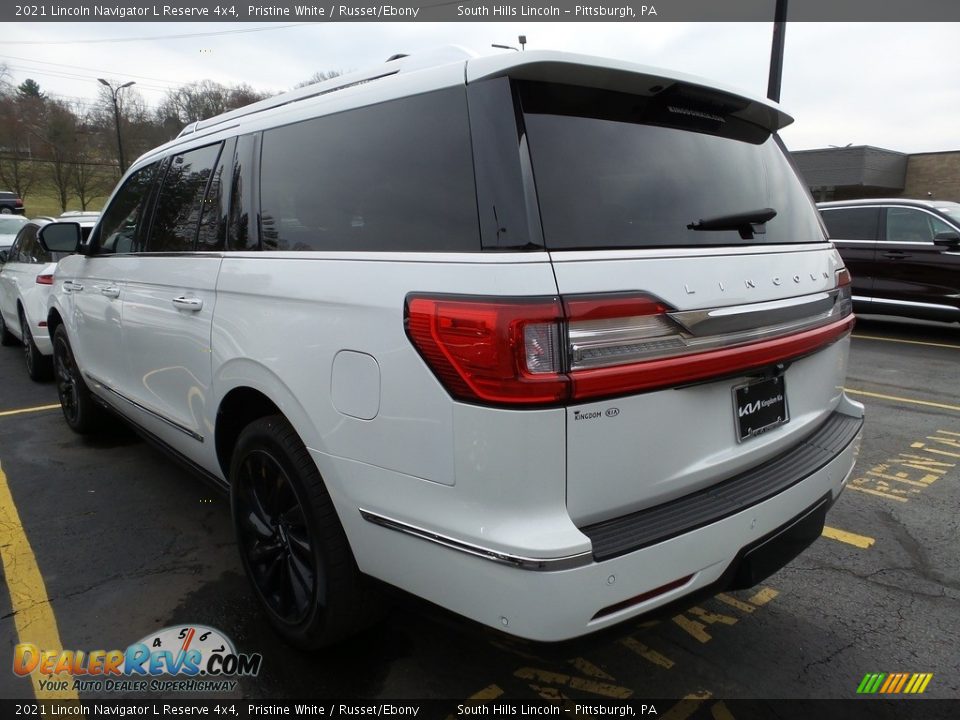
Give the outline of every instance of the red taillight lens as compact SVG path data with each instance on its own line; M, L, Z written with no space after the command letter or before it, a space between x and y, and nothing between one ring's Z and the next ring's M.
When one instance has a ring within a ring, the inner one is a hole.
M566 400L569 388L568 378L562 373L560 334L561 307L557 298L537 298L509 300L460 297L414 296L408 297L406 305L406 330L411 340L441 382L453 396L466 401L508 405L552 404Z
M636 293L616 293L586 296L497 299L479 297L410 295L406 304L406 330L413 344L447 390L458 400L508 406L540 406L577 402L686 384L750 371L807 355L845 336L854 326L849 295L849 275L837 274L838 289L832 290L834 303L823 310L824 294L814 296L817 309L810 318L796 320L792 316L770 324L744 327L719 334L697 333L681 323L690 321L653 296ZM770 309L753 308L760 318Z
M54 285L54 274L40 274L36 276L36 283L43 285Z

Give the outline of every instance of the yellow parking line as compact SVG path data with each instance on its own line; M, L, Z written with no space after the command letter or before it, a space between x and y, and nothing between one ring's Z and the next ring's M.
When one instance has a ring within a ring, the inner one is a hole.
M835 540L849 544L862 549L867 549L875 543L875 539L873 538L852 533L828 526L824 526L822 536Z
M763 606L779 595L779 591L767 587L763 587L748 599L750 603L756 606Z
M904 339L854 334L852 337L856 339L860 339L917 345L938 347L954 349L960 349L960 345L911 340Z
M845 392L852 395L904 403L950 410L960 412L960 406L921 400L917 399L886 395L882 394L848 388L844 388Z
M59 403L55 404L5 411L0 412L0 417L12 416L22 414L46 411L61 408Z
M20 642L34 644L42 650L62 650L57 624L44 582L33 552L25 533L4 473L0 467L0 556L13 610L13 617ZM35 673L30 676L36 698L40 700L78 699L77 693L71 689L56 691L41 688L39 682L49 680L68 680L68 688L72 687L71 677L64 675L42 675Z
M495 684L492 684L472 695L467 700L479 700L483 701L496 699L503 694L503 690Z
M907 498L895 495L888 492L879 491L868 488L861 487L854 484L848 484L847 489L854 491L861 492L878 496L901 502L908 502Z

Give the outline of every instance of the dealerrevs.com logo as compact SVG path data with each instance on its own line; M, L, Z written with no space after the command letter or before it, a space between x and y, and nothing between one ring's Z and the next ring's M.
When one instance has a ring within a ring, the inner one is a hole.
M14 649L13 672L21 677L36 673L46 678L39 680L40 689L52 691L73 690L80 692L176 692L231 691L237 686L237 677L258 675L263 657L260 653L238 653L230 639L216 628L200 625L167 627L130 645L124 650L66 650L41 648L31 643L20 643Z

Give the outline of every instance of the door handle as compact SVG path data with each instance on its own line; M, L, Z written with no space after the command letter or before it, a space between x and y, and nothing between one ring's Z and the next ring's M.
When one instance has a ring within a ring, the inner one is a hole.
M79 283L72 281L68 280L63 283L63 288L65 292L81 292L84 287L81 283Z
M116 286L98 286L98 290L102 295L112 299L117 299L120 295L120 288Z
M907 253L899 251L888 251L890 252L883 253L883 257L890 259L902 259L910 256Z
M193 312L197 312L203 308L203 302L202 298L181 296L173 299L172 304L179 310L185 310Z

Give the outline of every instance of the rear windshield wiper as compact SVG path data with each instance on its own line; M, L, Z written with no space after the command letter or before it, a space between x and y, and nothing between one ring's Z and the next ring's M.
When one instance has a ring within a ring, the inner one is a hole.
M686 228L697 231L710 231L733 230L739 231L741 238L746 240L753 238L754 234L765 234L765 223L775 217L778 213L772 208L764 208L740 213L727 215L704 219L688 224Z

